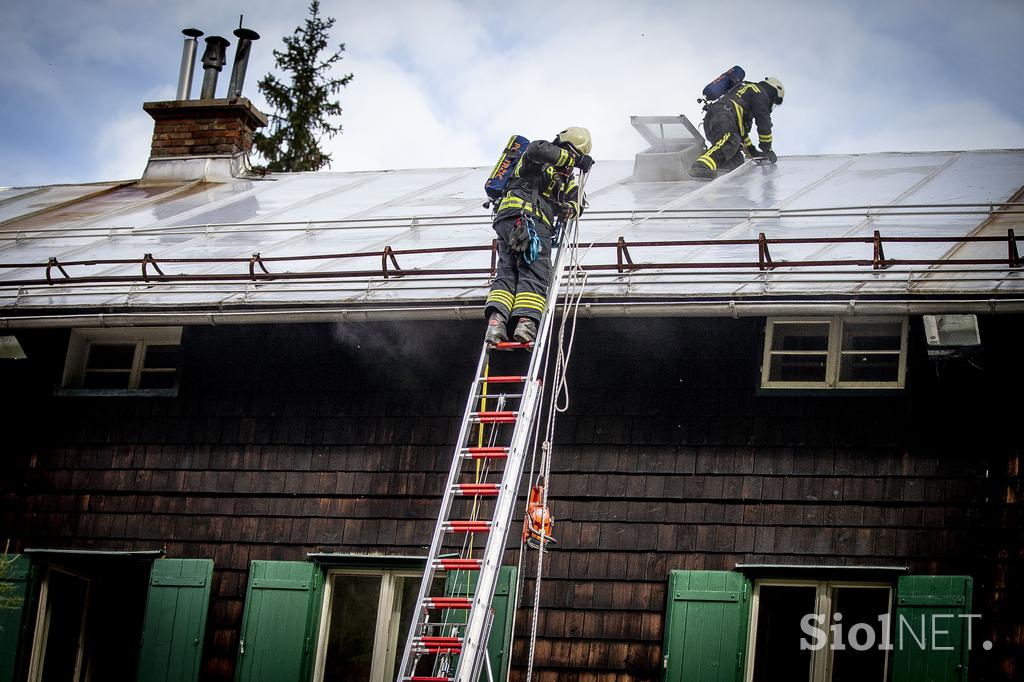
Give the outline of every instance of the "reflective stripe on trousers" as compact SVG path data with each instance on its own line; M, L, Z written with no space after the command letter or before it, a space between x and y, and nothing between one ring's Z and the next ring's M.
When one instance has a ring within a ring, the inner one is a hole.
M495 277L485 306L485 317L496 311L508 317L528 317L539 322L545 306L545 300L552 270L551 253L551 230L543 223L535 220L534 227L540 239L540 253L533 263L526 263L521 254L511 252L508 247L507 238L519 216L513 215L495 221L493 227L497 235L498 249L498 258Z

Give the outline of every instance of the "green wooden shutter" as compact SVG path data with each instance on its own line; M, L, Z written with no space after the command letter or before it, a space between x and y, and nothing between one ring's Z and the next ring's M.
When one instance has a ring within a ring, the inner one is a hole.
M664 637L665 682L737 682L743 678L748 629L750 584L743 574L723 571L671 571L669 580Z
M968 679L968 629L965 617L971 612L972 578L961 576L904 576L899 579L893 620L891 624L891 640L894 645L892 682L960 682Z
M151 570L137 680L141 682L193 682L198 679L212 582L213 561L206 559L159 559L154 561Z
M496 682L504 682L511 650L515 595L517 583L517 566L501 566L497 581L492 606L494 613L487 649ZM478 576L478 571L459 571L448 574L444 593L448 596L471 596ZM465 622L466 614L456 611L448 618L452 622ZM480 680L487 681L486 672L481 672Z
M32 573L29 559L22 555L2 556L3 563L0 572L0 682L10 682L15 679L20 662L19 656L30 621L30 591Z
M307 562L252 561L240 642L236 679L239 682L299 682L307 679L311 673L321 589L319 571L315 565Z

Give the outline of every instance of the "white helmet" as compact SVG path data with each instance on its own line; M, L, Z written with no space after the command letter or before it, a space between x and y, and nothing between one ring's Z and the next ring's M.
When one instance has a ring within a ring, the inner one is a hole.
M777 105L781 105L784 97L784 88L782 83L775 77L766 77L764 81L775 89L777 97L774 103Z
M569 127L557 134L555 141L557 143L567 143L573 146L581 154L588 155L592 148L591 136L589 132L586 128L578 127Z

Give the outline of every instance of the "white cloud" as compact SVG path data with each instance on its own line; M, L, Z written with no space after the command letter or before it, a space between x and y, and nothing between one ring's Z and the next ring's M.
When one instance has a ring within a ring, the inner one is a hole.
M744 65L752 79L774 74L787 85L787 102L774 115L776 146L780 153L1023 146L1024 95L992 83L1013 83L1022 71L1014 37L1024 24L1018 1L956 4L950 0L914 0L914 4L859 3L855 6L797 0L775 2L766 21L764 2L701 3L521 0L514 8L452 0L414 1L322 0L322 15L337 18L330 42L348 45L336 74L355 73L354 83L340 92L344 133L327 143L336 170L491 164L510 133L549 138L566 125L584 125L593 132L596 159L627 159L646 145L627 123L629 114L686 114L697 124L701 113L695 101L703 85L732 64ZM189 25L230 38L237 21L236 7L185 0L170 5L152 0L84 0L66 5L53 0L16 3L0 28L0 58L18 67L0 73L5 102L28 101L16 133L0 142L11 158L52 160L54 177L66 177L68 167L80 169L82 179L137 176L146 161L152 121L140 110L143 100L170 97L177 75L182 28ZM248 0L245 24L263 35L253 48L245 93L267 112L255 83L273 67L272 50L306 18L306 3ZM19 183L21 167L6 170L4 182ZM31 129L39 136L38 153L32 154ZM230 66L222 72L219 93L225 88ZM54 153L56 134L59 130L63 152Z
M1024 148L1024 124L997 110L988 102L976 100L953 100L917 109L892 112L873 130L865 134L850 134L837 136L824 147L822 153L850 153L892 151L938 151L968 149L995 149Z
M130 115L120 118L103 127L98 134L91 154L94 160L93 180L121 180L141 178L149 157L150 146L153 132L153 121Z
M102 126L98 131L90 151L93 165L90 179L95 181L102 180L120 180L141 178L149 157L154 126L152 119L147 115L125 114ZM142 93L145 101L155 100L162 90L157 89Z
M389 61L353 61L353 68L358 69L360 77L344 90L342 123L345 131L325 144L325 149L333 155L332 170L355 170L406 167L436 167L480 164L486 155L479 136L442 119L433 108L435 103L418 80Z
M44 57L26 41L19 38L0 35L0 63L8 65L0 71L0 87L11 93L20 90L32 96L40 96L47 104L62 99L62 76L60 67L54 69L54 62Z

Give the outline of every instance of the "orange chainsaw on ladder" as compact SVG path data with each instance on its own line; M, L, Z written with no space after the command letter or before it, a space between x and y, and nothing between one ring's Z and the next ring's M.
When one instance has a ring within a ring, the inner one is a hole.
M532 486L522 532L522 542L534 549L543 549L548 545L558 543L552 535L554 519L544 501L544 488L540 485Z

